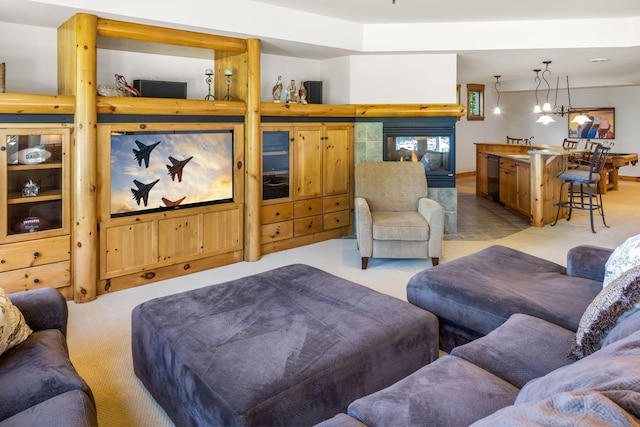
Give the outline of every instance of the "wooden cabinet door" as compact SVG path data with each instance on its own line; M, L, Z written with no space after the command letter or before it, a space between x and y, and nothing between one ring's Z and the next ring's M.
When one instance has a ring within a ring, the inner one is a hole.
M516 181L517 177L514 170L507 169L500 169L500 201L506 206L513 208L515 208L517 203L516 201L517 197L517 183Z
M351 185L350 178L351 143L352 137L352 125L346 124L325 124L323 163L323 194L326 196L348 193Z
M531 213L530 187L531 183L530 174L530 164L520 163L517 164L517 188L517 209L522 213L528 215Z
M476 178L476 187L477 193L483 195L488 196L488 155L485 153L477 153Z
M322 152L321 147L322 127L319 123L308 126L296 126L293 152L294 175L293 180L294 185L293 190L294 200L299 200L308 198L319 197L322 195Z

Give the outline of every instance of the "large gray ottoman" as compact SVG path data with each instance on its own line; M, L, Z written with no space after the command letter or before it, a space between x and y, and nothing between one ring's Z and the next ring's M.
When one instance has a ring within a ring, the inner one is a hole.
M132 342L135 373L152 395L177 425L239 426L312 425L344 411L353 400L388 386L438 357L437 320L434 315L410 304L308 266L296 264L225 283L152 300L137 306L132 312Z

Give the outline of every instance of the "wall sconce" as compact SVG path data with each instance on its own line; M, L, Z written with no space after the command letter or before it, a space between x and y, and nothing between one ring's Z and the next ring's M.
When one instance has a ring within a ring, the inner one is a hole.
M207 100L215 100L215 98L212 92L213 74L213 70L211 69L206 69L205 72L206 77L205 82L207 83L208 87L208 95L206 95L204 99Z
M500 100L500 96L499 87L501 85L499 81L500 75L495 75L496 81L494 85L496 93L497 93L497 99L496 106L493 113L498 115L501 114L501 110L499 104Z
M224 71L225 79L225 83L227 86L227 93L224 97L223 100L232 100L233 98L230 93L230 87L232 83L232 79L231 78L233 74L231 69L227 69Z

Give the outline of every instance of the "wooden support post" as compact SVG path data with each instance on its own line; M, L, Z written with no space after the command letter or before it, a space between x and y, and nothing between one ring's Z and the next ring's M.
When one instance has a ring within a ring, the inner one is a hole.
M246 199L245 214L245 252L244 256L246 261L256 261L260 259L260 229L261 181L261 140L260 127L261 121L260 98L260 41L256 39L247 39L248 86L247 93L246 134L246 145L245 149L246 159L245 172L246 170L245 181L246 188L245 195Z
M72 154L73 173L72 218L72 241L71 252L74 299L78 303L91 301L96 298L98 279L97 193L96 179L97 175L97 87L96 83L97 17L86 14L77 14L58 29L59 45L59 93L75 95L76 101L74 128L74 140ZM75 39L75 43L70 44L68 40ZM76 46L74 50L68 46Z

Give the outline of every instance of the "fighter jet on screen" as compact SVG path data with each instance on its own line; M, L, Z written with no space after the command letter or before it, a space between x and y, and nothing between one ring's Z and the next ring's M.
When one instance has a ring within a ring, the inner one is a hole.
M143 160L145 161L145 167L148 168L149 164L149 158L151 151L162 141L159 141L153 144L146 145L136 139L135 142L140 150L133 149L135 160L137 160L140 167Z
M184 160L180 161L176 159L169 155L169 159L173 165L167 165L168 173L171 177L174 182L177 173L179 183L182 179L182 174L184 166L194 157L192 156Z
M144 206L146 207L148 203L149 192L154 185L160 181L158 179L148 184L144 184L136 180L133 181L137 188L138 189L131 189L132 193L133 193L133 197L136 201L139 206L140 204L140 200L143 199Z
M164 197L161 198L166 207L175 207L180 205L182 201L187 197L185 196L175 201L172 201Z

